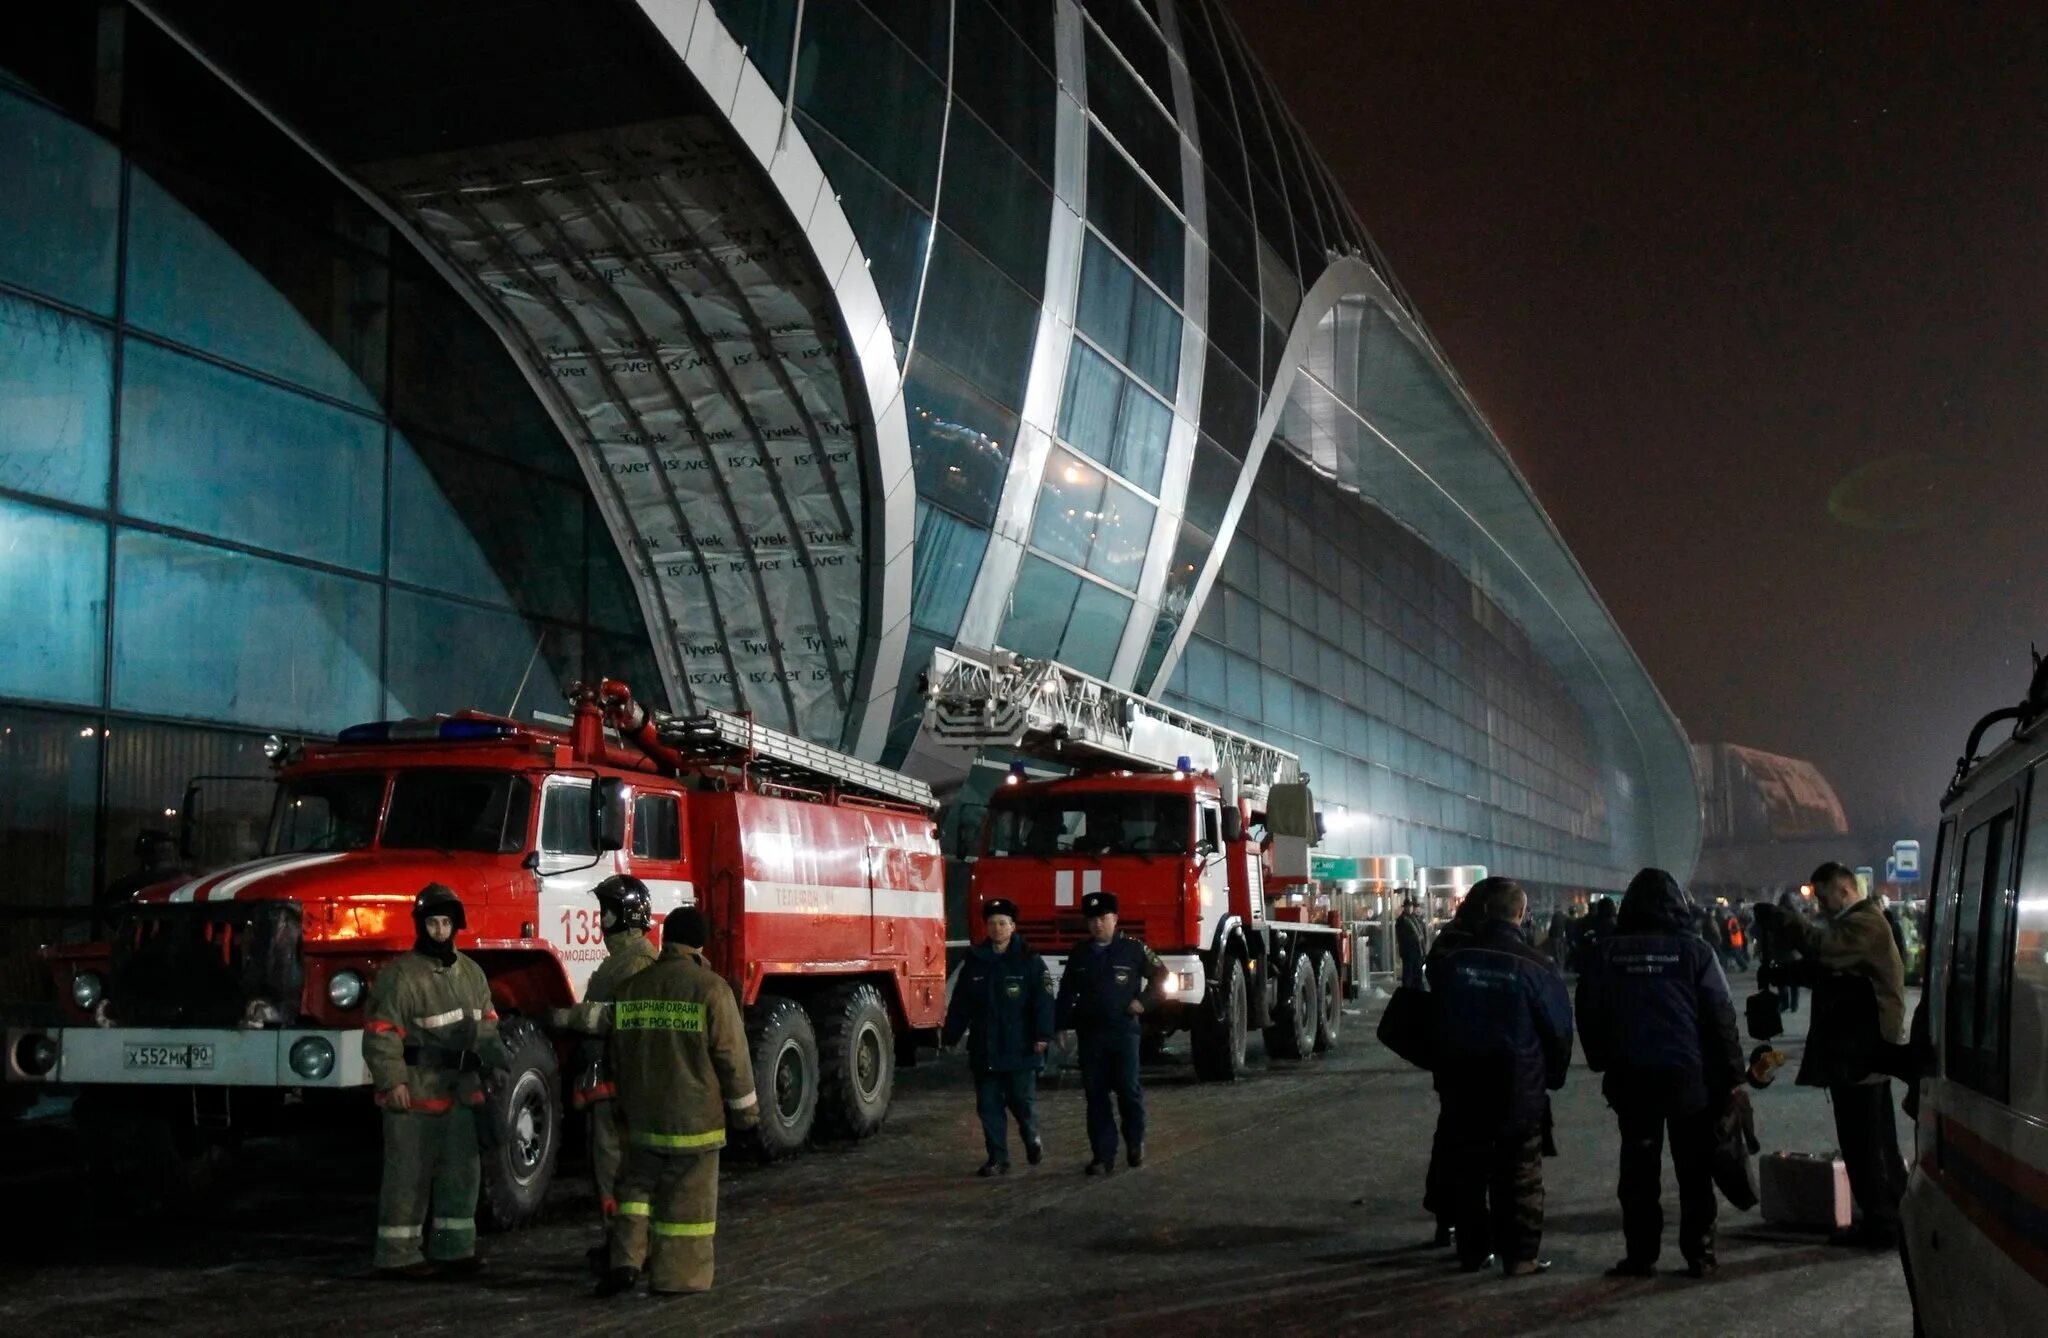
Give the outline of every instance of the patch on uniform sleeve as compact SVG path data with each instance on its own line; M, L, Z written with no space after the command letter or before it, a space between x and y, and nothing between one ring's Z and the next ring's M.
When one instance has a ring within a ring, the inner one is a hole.
M644 1030L663 1030L701 1033L706 1030L706 1011L703 1002L659 999L617 1001L613 1006L613 1028L619 1031Z

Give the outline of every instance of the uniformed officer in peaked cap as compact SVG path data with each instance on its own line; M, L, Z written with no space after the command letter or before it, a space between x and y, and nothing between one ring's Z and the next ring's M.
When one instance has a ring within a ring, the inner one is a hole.
M1008 1174L1007 1122L1015 1116L1028 1161L1035 1166L1042 1160L1042 1148L1035 1115L1035 1081L1053 1034L1053 984L1043 958L1016 932L1017 908L1009 899L991 898L983 903L980 914L988 936L970 950L955 980L941 1041L950 1047L966 1035L988 1158L977 1173L984 1177Z
M1140 941L1118 933L1118 901L1112 892L1086 894L1081 905L1090 935L1070 949L1056 999L1057 1026L1075 1031L1084 1085L1092 1158L1086 1168L1087 1175L1109 1174L1114 1170L1120 1124L1129 1166L1142 1166L1146 1121L1139 1065L1141 1019L1149 1004L1158 1002L1165 971L1158 957Z

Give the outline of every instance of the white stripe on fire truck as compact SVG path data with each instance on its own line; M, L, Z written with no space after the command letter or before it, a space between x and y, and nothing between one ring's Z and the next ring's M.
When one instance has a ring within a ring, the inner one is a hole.
M190 902L195 900L198 890L215 881L233 877L243 873L262 871L298 857L291 854L267 857L245 863L224 871L214 871L200 876L179 887L165 899L171 902Z
M746 883L746 910L756 914L863 917L871 914L898 918L943 919L944 901L942 892L925 889L876 888L872 890L855 886L827 885L748 879Z
M234 899L251 885L263 879L295 872L344 859L344 852L333 852L280 860L259 868L249 869L222 880L205 893L204 899L209 901Z

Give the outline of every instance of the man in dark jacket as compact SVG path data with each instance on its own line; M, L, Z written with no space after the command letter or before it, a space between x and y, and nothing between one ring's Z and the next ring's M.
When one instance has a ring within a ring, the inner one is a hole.
M1111 892L1085 894L1081 905L1090 935L1070 949L1055 1000L1056 1026L1075 1031L1086 1099L1091 1158L1085 1173L1107 1175L1114 1171L1120 1121L1129 1166L1142 1166L1146 1119L1139 1064L1141 1017L1150 1002L1156 1002L1163 987L1164 967L1144 943L1117 933L1117 899Z
M1424 1209L1432 1214L1436 1223L1434 1243L1439 1249L1455 1243L1455 1217L1449 1172L1451 1151L1445 1111L1441 1103L1432 1143L1425 1181ZM1470 944L1485 921L1488 896L1508 879L1483 880L1467 893L1429 947L1425 964L1431 968L1452 951Z
M1627 1255L1609 1271L1610 1276L1651 1277L1661 1246L1663 1218L1660 1197L1662 1146L1667 1128L1680 1194L1680 1247L1694 1278L1713 1273L1716 1200L1711 1168L1716 1125L1730 1093L1741 1080L1744 1062L1731 992L1712 948L1690 932L1691 901L1668 872L1645 868L1632 881L1621 904L1616 931L1599 946L1580 979L1576 1015L1589 1067L1604 1074L1603 1092L1619 1120L1621 1143L1619 1193Z
M1799 1085L1827 1087L1834 1113L1839 1146L1862 1221L1834 1238L1837 1244L1888 1250L1896 1247L1906 1172L1900 1153L1887 1078L1875 1070L1884 1047L1902 1042L1905 1028L1903 966L1890 927L1875 901L1863 893L1852 869L1832 861L1815 870L1811 883L1823 914L1811 920L1778 912L1764 918L1774 942L1799 950L1805 960L1792 969L1813 989L1813 1017L1797 1080ZM1786 977L1787 967L1772 971L1778 981Z
M1563 1086L1572 1049L1571 1008L1562 978L1545 956L1524 942L1518 927L1526 911L1526 893L1509 879L1488 878L1473 887L1486 916L1469 942L1438 958L1428 970L1435 996L1434 1075L1446 1130L1447 1154L1444 1172L1450 1184L1461 1268L1477 1273L1498 1256L1508 1277L1528 1276L1548 1268L1538 1257L1544 1214L1540 1135L1549 1092Z
M1585 924L1581 926L1574 945L1571 967L1575 973L1583 972L1597 945L1614 932L1617 921L1617 907L1612 897L1603 895L1594 900Z
M994 897L981 906L987 939L971 948L955 982L941 1038L950 1047L966 1037L988 1157L977 1173L984 1177L1008 1174L1007 1123L1012 1115L1016 1119L1028 1163L1038 1165L1043 1153L1035 1116L1035 1081L1053 1033L1054 988L1046 962L1015 933L1017 907L1009 900Z
M1421 922L1415 900L1411 897L1405 899L1395 925L1395 932L1401 985L1419 988L1424 985L1424 952Z

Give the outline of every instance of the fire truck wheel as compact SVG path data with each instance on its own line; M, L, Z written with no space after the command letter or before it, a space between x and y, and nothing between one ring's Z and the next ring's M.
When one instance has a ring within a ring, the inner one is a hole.
M763 994L749 1013L748 1028L755 1081L761 1098L759 1136L764 1154L772 1160L799 1153L810 1136L819 1101L819 1049L810 1017L798 1003L785 997Z
M1286 997L1275 1006L1272 1024L1263 1030L1268 1056L1290 1059L1301 1059L1312 1053L1318 1028L1319 1002L1314 963L1308 954L1297 949L1293 954L1292 966Z
M895 1065L893 1029L888 1009L879 990L869 982L838 987L817 997L815 1004L822 1078L818 1112L823 1130L832 1136L855 1139L866 1137L880 1130L891 1100Z
M1314 1048L1317 1053L1329 1052L1336 1045L1341 1027L1343 996L1338 962L1335 952L1321 954L1317 963L1317 978L1320 1006Z
M484 1116L495 1134L497 1146L482 1153L481 1217L486 1230L509 1230L529 1223L540 1213L559 1156L563 1119L558 1058L554 1047L534 1020L508 1017L501 1026L501 1036L512 1057L511 1070L487 1083Z
M1200 1081L1233 1081L1244 1071L1248 1030L1245 967L1239 957L1231 955L1217 987L1224 1002L1223 1015L1206 1014L1191 1032L1191 1049L1196 1074Z

